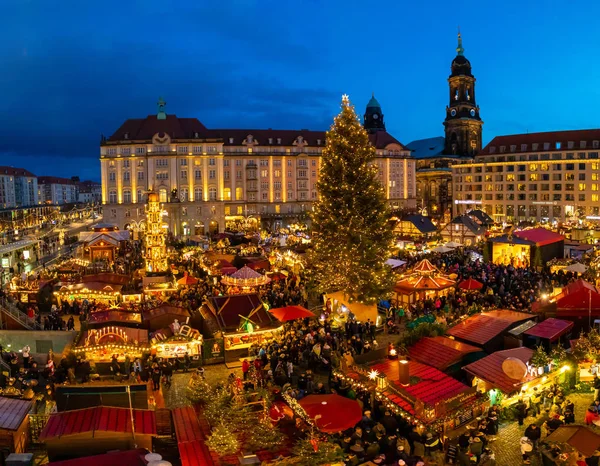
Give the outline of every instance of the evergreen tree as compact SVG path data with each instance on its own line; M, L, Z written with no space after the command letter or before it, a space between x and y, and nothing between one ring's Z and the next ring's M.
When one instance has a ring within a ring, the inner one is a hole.
M314 231L310 261L313 282L320 292L343 291L349 299L372 304L388 293L393 285L393 275L386 261L390 256L393 243L393 230L390 221L390 211L386 201L384 189L378 179L377 168L373 164L376 152L348 99L345 95L342 100L341 111L328 132L322 158L318 187L320 196L314 207L312 218Z
M326 464L337 463L343 461L344 453L340 446L335 443L328 440L310 436L306 438L298 440L292 450L292 456L274 464L285 466L289 465L304 466L322 465Z
M224 456L236 453L240 447L239 441L236 435L229 429L225 423L221 423L214 428L206 442L206 446L221 456Z
M188 385L186 394L188 399L194 403L206 404L213 396L214 392L211 386L207 383L205 379L198 374L194 373L190 379Z
M247 439L246 444L248 449L255 452L261 450L273 450L279 447L284 442L284 436L278 428L273 426L269 419L262 419L257 422L253 423L252 428L247 434Z

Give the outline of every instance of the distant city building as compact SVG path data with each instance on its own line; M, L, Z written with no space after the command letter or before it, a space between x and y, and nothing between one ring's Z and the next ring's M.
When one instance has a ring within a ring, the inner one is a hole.
M40 203L51 204L57 204L78 203L78 198L79 182L70 179L50 176L38 176L38 198Z
M456 211L460 214L475 209L481 209L497 222L542 221L563 221L570 218L585 217L592 219L600 219L600 129L521 134L495 137L470 163L452 167Z
M38 194L37 177L26 169L2 166L0 169L0 208L10 208L32 206L38 204Z
M104 219L123 228L145 228L144 206L149 192L156 192L164 210L164 219L173 235L195 235L235 228L236 224L261 224L274 228L281 225L308 221L308 213L318 196L317 183L322 151L325 146L326 132L302 130L280 130L208 129L196 118L181 118L165 113L165 102L161 99L158 106L158 113L145 118L128 120L110 137L102 141L100 151ZM390 205L394 208L415 207L415 162L406 148L384 129L382 108L373 97L366 108L365 125L377 154L376 165Z
M452 210L453 194L451 165L471 160L482 148L482 130L483 122L480 117L480 109L476 102L475 81L469 60L465 57L460 32L458 38L457 55L451 63L451 74L448 79L449 89L449 103L446 108L446 116L444 121L445 135L441 136L413 141L406 146L417 161L417 203L422 213L438 217Z
M94 204L96 203L100 204L102 201L102 187L101 183L97 183L92 181L85 181L79 182L78 197L78 203Z

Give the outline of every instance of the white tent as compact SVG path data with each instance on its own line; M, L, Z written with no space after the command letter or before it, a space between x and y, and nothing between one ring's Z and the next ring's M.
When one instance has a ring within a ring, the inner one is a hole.
M432 251L438 253L447 253L452 251L454 250L450 247L444 246L438 246L434 248L433 247Z
M576 262L563 269L566 270L564 271L571 272L581 274L585 273L587 271L588 267L583 264Z
M450 248L455 248L463 246L459 243L454 241L451 241L447 243L446 242L445 247Z
M388 259L386 262L387 266L388 265L393 269L399 268L400 267L406 264L406 261L404 261L396 259Z

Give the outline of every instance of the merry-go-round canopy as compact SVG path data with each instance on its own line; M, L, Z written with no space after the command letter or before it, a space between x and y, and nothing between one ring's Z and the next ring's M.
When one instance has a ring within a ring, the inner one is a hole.
M362 419L362 409L357 401L335 394L327 395L310 395L301 399L299 403L309 417L314 420L316 427L321 431L327 433L333 433L340 432L353 427Z
M264 285L270 282L270 278L255 271L247 266L245 266L229 276L224 276L221 281L224 284L229 286L246 287L256 287Z
M455 281L444 275L430 262L426 258L416 265L409 274L398 281L394 287L394 291L398 293L409 294L419 291L440 291L451 287L455 285Z

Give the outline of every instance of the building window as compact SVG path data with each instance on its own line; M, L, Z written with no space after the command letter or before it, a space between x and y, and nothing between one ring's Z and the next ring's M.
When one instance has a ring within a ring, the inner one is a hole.
M268 194L267 192L263 192L261 193L262 197L262 200L266 200L264 201L268 200Z
M196 154L202 154L202 146L193 146L193 153Z
M209 190L209 200L213 201L216 200L217 200L217 191L216 187L210 187Z
M261 170L261 177L263 178L267 178L268 176L268 170L264 169L265 170Z
M201 178L201 170L197 169L195 171L195 178L196 180L200 180Z
M167 192L166 188L161 188L159 191L159 202L167 202Z
M214 158L209 158L209 166L215 166L216 164L216 159Z
M237 215L242 215L243 213L243 207L241 206L237 206Z
M141 189L138 189L137 192L137 201L138 203L143 201L143 193Z
M223 192L224 198L223 196L223 200L228 201L232 200L231 199L231 189L229 188L225 188Z
M109 194L109 203L113 204L117 202L117 192L115 191L110 191Z
M109 181L113 182L116 181L116 173L114 172L110 172L109 175Z
M142 171L138 171L137 175L137 179L140 181L143 181L144 179L144 172Z
M216 177L216 170L212 169L210 170L209 171L209 179L215 179Z
M231 209L229 205L228 205L224 207L224 213L227 217L228 216L231 214Z
M180 191L180 200L183 201L188 201L189 193L189 192L188 188L182 188Z
M243 200L243 188L241 187L236 187L235 193L236 200Z
M131 203L131 191L129 190L124 190L123 193L123 202L126 203Z
M180 176L181 174L181 179L187 179L187 174L188 174L187 170L181 170Z
M230 173L229 171L225 171L223 175L224 175L224 179L227 180L231 179L230 178Z
M293 200L293 191L288 191L287 194L287 200L290 201L288 200Z

